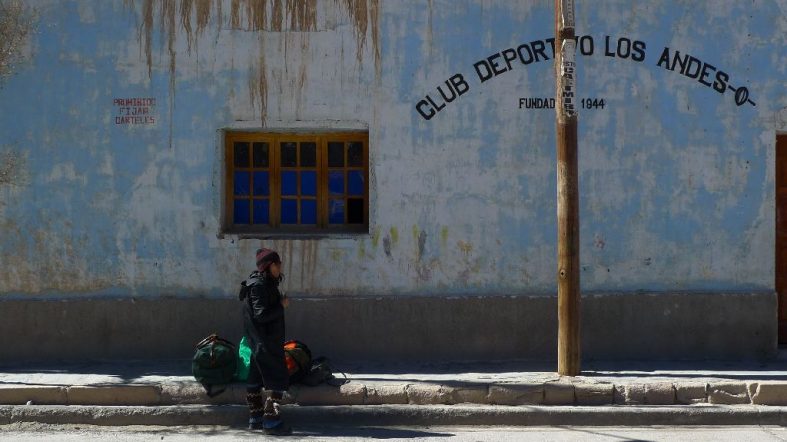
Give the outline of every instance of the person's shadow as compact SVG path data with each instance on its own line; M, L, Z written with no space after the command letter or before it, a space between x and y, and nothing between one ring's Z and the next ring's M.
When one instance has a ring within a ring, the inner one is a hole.
M414 438L451 437L455 436L454 434L412 429L389 427L350 427L328 426L329 427L300 428L296 428L293 435L298 436L338 437L360 437L374 439Z

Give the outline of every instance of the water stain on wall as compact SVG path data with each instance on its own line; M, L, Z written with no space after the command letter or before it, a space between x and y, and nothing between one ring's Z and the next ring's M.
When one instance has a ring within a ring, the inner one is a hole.
M9 246L0 251L0 261L5 271L0 271L0 287L7 291L22 293L38 293L48 291L54 291L76 293L87 293L111 288L118 281L118 275L108 272L90 275L88 233L71 236L59 234L61 231L73 228L69 220L53 219L44 221L41 227L33 230L20 228L16 223L0 221L4 234L3 241ZM57 257L57 259L39 259L42 257Z
M434 48L433 41L433 0L428 0L428 17L427 22L426 41L428 48L430 59L433 54L433 46Z
M261 122L265 120L267 115L267 97L268 93L265 57L265 47L264 38L259 37L259 51L257 59L250 63L248 77L248 86L250 101L252 104L252 108L258 107Z
M366 257L367 252L366 249L366 243L365 239L361 239L357 242L359 243L358 250L358 258L363 261Z
M283 270L286 278L284 283L288 289L305 290L314 287L315 275L317 270L319 251L319 240L273 240L269 243L261 242L259 247L265 247L270 248L278 252L283 262ZM294 269L300 271L297 275L293 273Z
M472 252L473 248L472 244L469 243L461 240L460 239L457 243L458 248L463 254L468 255Z
M375 227L373 232L372 235L372 248L374 252L378 247L381 236L381 231L379 227Z
M366 41L367 29L371 24L372 45L374 54L375 70L379 79L380 66L379 27L379 0L345 0L344 2L354 26L357 45L357 59L360 64L362 60L363 48Z
M12 247L7 248L11 257L18 256L25 237L19 226L12 217L4 216L8 207L21 201L20 195L22 188L29 183L29 176L27 156L19 151L10 149L0 149L0 232L3 232L1 239L8 242ZM10 264L0 252L0 262L5 274L9 273ZM19 247L15 247L14 238L19 240Z
M192 45L196 44L194 37L192 22L192 15L196 15L196 34L199 35L203 33L209 23L211 16L211 11L215 6L216 16L222 17L222 3L211 0L182 0L179 13L181 25L186 32L187 37L188 53L191 54Z
M0 87L2 87L3 80L13 73L13 67L20 63L24 57L22 53L24 48L27 43L29 38L33 31L34 16L34 12L25 8L24 2L17 0L0 0Z
M384 252L387 257L391 257L391 239L389 235L386 235L383 239L383 244Z
M305 240L300 242L300 260L301 264L300 287L302 289L312 288L314 286L314 282L318 258L318 247L319 241L315 240Z
M24 176L24 172L26 169L26 156L17 150L12 149L0 150L0 187L7 186L18 186L23 184Z
M152 42L155 31L167 42L169 60L170 94L169 120L173 121L176 65L175 43L178 32L182 28L187 41L187 56L191 56L193 46L198 57L197 41L213 20L216 24L219 33L225 26L231 30L240 30L259 33L259 49L256 60L252 61L247 73L248 94L253 107L259 110L260 119L264 123L267 116L268 72L265 56L265 32L285 32L284 44L285 53L293 38L300 38L298 47L305 56L294 78L298 91L302 91L307 81L306 61L310 35L293 35L313 32L322 27L318 20L318 2L311 0L230 0L228 14L224 13L223 0L141 0L141 6L137 9L137 0L124 0L127 7L134 11L138 10L142 18L138 33L140 48L144 50L148 71L148 78L152 78ZM345 9L353 28L357 46L356 56L359 64L363 61L364 47L370 33L375 71L379 80L380 72L379 20L379 0L343 0L334 4ZM173 130L170 126L170 147Z
M397 245L398 241L398 229L395 227L391 227L387 235L383 239L383 248L386 256L390 258L392 255L392 249Z
M457 242L457 247L462 254L460 269L457 273L457 277L464 285L468 284L471 276L479 272L481 268L481 264L478 258L472 257L473 247L471 243L461 240L457 241Z
M415 258L416 262L420 262L425 250L427 235L426 231L420 230L417 226L413 226L413 233L414 241L417 245Z
M439 261L437 258L433 258L429 261L424 260L428 236L427 232L413 225L413 235L414 243L416 247L415 252L415 263L414 268L416 272L417 281L425 282L431 280L434 269L439 266Z

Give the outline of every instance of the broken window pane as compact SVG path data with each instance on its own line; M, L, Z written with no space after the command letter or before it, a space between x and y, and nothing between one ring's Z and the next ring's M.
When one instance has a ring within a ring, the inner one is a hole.
M344 217L345 207L344 200L339 200L333 199L329 201L329 223L334 224L344 224Z

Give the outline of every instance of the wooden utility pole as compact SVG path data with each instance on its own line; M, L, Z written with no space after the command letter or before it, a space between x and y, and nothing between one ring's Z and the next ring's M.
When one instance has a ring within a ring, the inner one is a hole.
M558 230L558 371L560 375L577 376L580 371L580 313L579 262L579 215L577 133L577 114L576 69L575 56L576 50L574 8L574 0L555 0L555 20L556 26L555 49L556 95L557 143L557 208Z

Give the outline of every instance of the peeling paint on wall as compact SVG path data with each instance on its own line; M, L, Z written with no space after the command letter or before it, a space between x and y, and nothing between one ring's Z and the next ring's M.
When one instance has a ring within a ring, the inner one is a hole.
M16 149L0 149L0 187L5 186L19 186L24 184L26 164L27 160L25 154Z
M192 56L192 46L196 47L194 55L199 56L197 42L213 20L220 33L225 25L228 29L259 33L259 47L257 59L250 62L247 76L248 94L253 107L257 109L264 126L268 112L269 68L265 60L266 32L287 33L284 43L286 55L288 39L299 38L298 46L302 54L300 67L294 77L300 96L307 80L306 57L311 37L307 33L313 33L326 26L317 22L317 12L320 2L309 0L230 0L229 14L223 14L225 0L143 0L139 11L142 18L138 34L138 41L144 50L148 71L148 78L152 77L153 64L152 43L155 34L166 40L169 57L170 92L170 121L173 121L177 52L175 48L177 35L182 28L187 42L187 56ZM379 0L342 0L352 24L357 45L356 56L359 66L363 62L364 47L370 33L376 75L379 81L381 67L379 37ZM126 5L136 12L136 0L125 0ZM172 130L170 126L170 146Z
M372 45L374 54L375 66L375 71L379 76L380 68L379 25L379 0L343 0L354 25L355 32L358 50L356 53L359 65L362 60L363 48L366 42L367 36L367 30L371 25Z
M249 66L248 81L248 87L250 100L253 110L256 106L259 112L261 121L265 121L267 114L267 99L268 95L267 68L265 63L264 40L261 35L259 39L259 53L256 60L251 62Z
M33 12L27 9L22 1L16 0L0 0L0 88L3 84L3 80L13 72L13 67L18 64L23 60L23 49L28 44L28 40L33 30L33 22L34 24Z
M442 248L444 248L447 246L449 233L449 228L446 226L442 226L440 230L440 243Z

